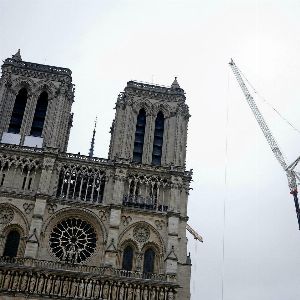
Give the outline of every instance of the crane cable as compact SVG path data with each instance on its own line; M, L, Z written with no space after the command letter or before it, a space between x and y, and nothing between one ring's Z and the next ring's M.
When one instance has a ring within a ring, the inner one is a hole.
M274 107L262 96L259 93L250 82L239 68L236 65L236 67L241 75L245 80L251 88L255 94L275 112L280 118L284 121L293 129L298 133L300 134L300 130L297 128Z
M228 71L228 83L227 90L226 113L226 118L225 123L226 121L225 130L225 162L224 179L225 191L224 195L223 210L223 227L222 248L222 281L221 286L222 300L224 299L224 286L225 264L225 240L226 218L226 204L228 197L227 177L228 167L228 146L229 124L229 107L230 87L229 82L230 84L229 69Z

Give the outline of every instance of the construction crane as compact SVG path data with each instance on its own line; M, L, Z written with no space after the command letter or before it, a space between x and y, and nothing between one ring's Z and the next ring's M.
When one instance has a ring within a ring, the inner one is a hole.
M203 239L202 236L201 236L188 224L186 224L186 229L193 235L194 239L195 239L203 243Z
M242 78L241 73L236 65L232 59L229 64L243 92L248 104L250 107L264 135L274 155L278 161L285 172L288 180L288 184L290 189L290 192L293 196L296 212L298 223L299 229L300 231L300 213L297 188L297 180L300 181L299 175L294 171L294 169L300 160L300 156L295 162L288 166L280 149L276 141L262 115L255 102Z

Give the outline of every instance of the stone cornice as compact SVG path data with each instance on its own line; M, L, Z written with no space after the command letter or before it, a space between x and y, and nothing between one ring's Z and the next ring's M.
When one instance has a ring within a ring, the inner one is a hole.
M179 88L166 87L161 85L157 85L141 82L133 81L129 81L124 91L130 94L141 94L147 94L152 97L155 97L160 96L158 97L172 96L171 100L174 100L174 98L178 98L177 100L185 101L185 94L183 89Z
M6 155L20 156L32 159L47 157L53 157L58 165L62 165L66 164L71 165L82 165L95 168L99 167L106 170L125 169L132 173L138 173L148 175L172 176L184 178L184 181L190 182L192 178L192 170L187 171L184 167L171 165L169 166L155 166L147 164L141 164L133 163L125 159L116 159L112 160L104 158L90 157L83 155L70 153L58 152L58 149L54 148L37 148L6 144L0 144L0 154L2 153Z
M63 76L69 77L71 78L72 73L70 69L66 68L59 67L34 63L18 60L16 60L12 58L8 58L4 61L3 68L7 66L12 66L16 68L31 70L47 73L60 75Z

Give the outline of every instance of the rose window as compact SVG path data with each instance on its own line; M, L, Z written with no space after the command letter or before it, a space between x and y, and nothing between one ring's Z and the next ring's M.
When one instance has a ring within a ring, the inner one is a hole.
M94 253L96 246L96 234L94 228L87 222L77 218L69 218L58 223L54 228L50 236L49 243L52 251L56 257L62 260L73 263L79 263L84 261L88 258Z
M0 212L0 224L5 224L10 223L13 219L14 215L14 211L11 208L7 207L1 207Z
M133 235L136 241L143 243L147 241L149 239L150 235L150 231L148 227L144 225L139 225L135 227L133 231Z

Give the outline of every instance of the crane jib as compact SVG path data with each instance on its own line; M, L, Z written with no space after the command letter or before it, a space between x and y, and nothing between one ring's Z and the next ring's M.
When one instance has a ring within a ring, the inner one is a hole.
M232 58L229 64L230 65L239 85L240 85L241 89L244 94L248 104L254 115L275 157L278 161L286 173L291 194L293 195L296 212L298 223L299 229L300 231L300 211L298 197L296 176L294 172L290 167L295 167L299 160L292 164L289 168L280 149L273 135L263 117L255 102L248 89L242 77L238 68Z

